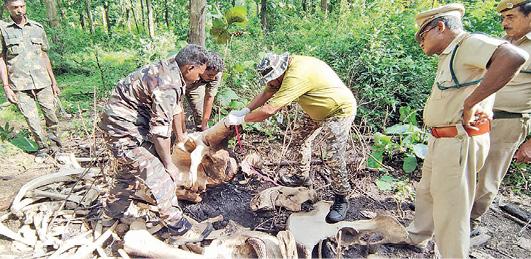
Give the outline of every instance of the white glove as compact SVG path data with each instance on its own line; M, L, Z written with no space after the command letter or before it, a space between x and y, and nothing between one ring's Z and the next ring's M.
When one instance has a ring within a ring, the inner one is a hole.
M242 116L238 116L234 114L230 113L229 114L228 116L224 118L224 122L225 126L228 126L239 125L243 124L245 120L244 119L245 115Z
M240 110L234 110L229 113L230 114L232 114L239 117L247 115L249 112L250 114L250 109L246 107Z

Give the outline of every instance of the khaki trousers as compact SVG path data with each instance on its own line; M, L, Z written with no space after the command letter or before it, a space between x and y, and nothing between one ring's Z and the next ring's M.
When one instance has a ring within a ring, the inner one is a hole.
M202 85L192 90L187 90L185 94L186 99L189 106L192 111L195 126L199 128L201 126L203 113L203 109L205 94L205 85Z
M489 135L485 134L480 136L468 137L462 126L458 125L458 135L454 138L435 138L430 136L428 146L429 150L422 169L422 177L416 189L416 204L415 218L408 228L410 243L415 244L424 244L433 236L441 255L445 258L468 258L470 242L470 213L473 202L476 182L476 174L483 165L487 156L489 148Z
M490 141L491 145L487 160L484 166L480 171L478 175L475 198L471 214L471 219L475 225L479 225L481 216L486 213L497 194L502 181L511 163L513 157L516 151L526 138L530 128L529 124L531 121L527 118L513 118L509 119L497 119L492 121L492 129L490 133Z

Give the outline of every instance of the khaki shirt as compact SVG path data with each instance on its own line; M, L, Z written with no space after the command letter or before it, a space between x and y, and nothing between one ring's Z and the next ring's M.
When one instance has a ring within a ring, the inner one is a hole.
M203 85L205 85L205 96L215 97L218 91L222 77L222 72L218 73L213 81L206 81L202 79L198 80L198 81L186 86L186 92L191 92L196 89Z
M523 66L520 73L513 78L509 83L497 92L494 105L494 110L518 113L531 113L531 59L529 59ZM531 33L529 33L519 40L513 43L515 45L527 52L529 54L531 54Z
M151 141L152 136L170 137L171 135L173 116L181 111L180 104L184 91L184 81L178 65L173 58L168 60L156 62L146 66L132 73L125 78L119 81L103 111L99 125L102 130L106 132L108 136L114 139L120 139L125 137L137 140L138 144L147 141Z
M487 69L487 65L498 46L507 42L479 34L469 34L464 32L457 36L439 56L439 62L436 76L432 91L425 105L423 114L424 122L427 127L438 127L451 126L462 123L462 119L464 100L478 87L479 83L469 86L461 88L452 88L445 90L439 90L437 83L447 87L454 85L450 70L450 62L453 50L459 45L455 56L453 68L457 78L460 83L465 83L480 79L483 77ZM486 111L491 111L494 103L494 94L478 104Z
M21 27L12 21L0 25L1 41L2 39L1 50L2 54L7 65L8 76L11 89L15 91L37 89L51 86L51 80L48 74L45 63L42 60L42 53L48 51L48 42L47 37L42 25L29 19L26 24Z

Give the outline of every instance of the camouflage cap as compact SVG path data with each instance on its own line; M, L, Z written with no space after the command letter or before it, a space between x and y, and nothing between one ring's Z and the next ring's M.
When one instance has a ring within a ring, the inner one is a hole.
M260 76L260 84L264 85L273 80L281 76L286 70L289 62L289 54L290 53L286 52L280 55L272 53L268 53L260 62L257 66L257 71Z
M514 8L531 2L531 0L501 0L496 9L499 13L509 10Z
M454 16L460 19L464 16L465 10L464 6L459 3L453 3L446 5L425 11L418 14L415 16L416 23L419 29L415 36L418 41L420 34L424 29L424 27L436 18L446 16Z

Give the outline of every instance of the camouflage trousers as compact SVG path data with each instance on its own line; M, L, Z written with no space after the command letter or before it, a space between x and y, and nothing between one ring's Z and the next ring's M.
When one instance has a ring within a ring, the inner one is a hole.
M117 160L117 171L113 178L112 185L103 203L105 214L113 218L122 218L133 200L140 200L157 206L160 218L163 223L167 225L175 225L182 217L182 211L179 206L176 194L176 187L174 182L166 171L156 152L153 144L146 142L140 146L136 145L136 141L124 138L114 141L106 138L113 153Z
M59 138L58 125L58 120L56 113L55 99L51 86L40 89L16 91L16 94L18 101L17 105L27 122L31 132L39 148L44 148L48 146L48 138ZM36 102L38 102L43 112L48 130L48 137L45 134L41 125L39 114Z
M350 129L354 120L355 115L342 118L332 117L324 121L309 126L315 130L305 139L296 157L300 160L300 166L293 172L304 178L310 178L311 161L312 151L312 146L317 136L321 135L325 144L321 146L324 159L324 163L331 171L333 193L341 195L346 195L350 193L351 189L349 182L349 176L346 163L346 151L350 137Z
M191 109L194 121L195 127L200 127L201 125L203 113L203 109L205 93L205 85L201 85L203 86L200 86L195 89L189 91L187 90L185 94L185 97L190 108Z

